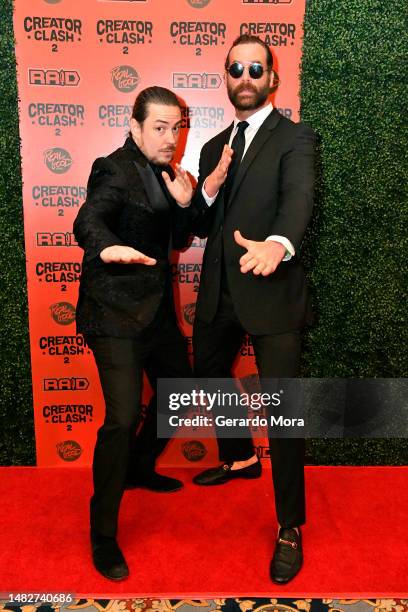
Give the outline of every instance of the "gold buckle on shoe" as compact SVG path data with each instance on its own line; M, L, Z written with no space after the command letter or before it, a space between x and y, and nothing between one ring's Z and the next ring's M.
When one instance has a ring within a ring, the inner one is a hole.
M279 538L278 541L278 543L282 543L286 544L290 546L294 549L296 549L298 546L296 542L292 541L285 540L281 538Z

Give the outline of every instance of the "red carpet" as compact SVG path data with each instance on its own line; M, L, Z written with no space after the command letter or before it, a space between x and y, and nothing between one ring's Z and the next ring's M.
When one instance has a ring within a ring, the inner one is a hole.
M270 472L266 469L261 480L235 481L219 487L201 488L190 483L195 470L168 470L187 484L181 492L166 495L134 490L126 493L122 506L119 540L130 567L131 575L125 582L113 583L100 577L92 565L88 540L88 500L91 490L91 472L87 469L0 468L1 512L0 592L68 592L78 595L107 596L208 597L248 596L307 597L405 597L408 592L408 561L406 515L408 504L407 467L308 467L306 471L308 503L308 524L303 528L305 557L304 570L288 585L280 588L269 581L268 570L276 528Z

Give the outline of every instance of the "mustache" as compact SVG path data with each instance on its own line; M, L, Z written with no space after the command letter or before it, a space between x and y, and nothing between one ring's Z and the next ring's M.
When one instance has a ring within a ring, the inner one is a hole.
M252 84L248 83L247 84L243 83L236 88L234 93L236 94L241 92L244 91L251 91L255 93L257 92L257 90Z

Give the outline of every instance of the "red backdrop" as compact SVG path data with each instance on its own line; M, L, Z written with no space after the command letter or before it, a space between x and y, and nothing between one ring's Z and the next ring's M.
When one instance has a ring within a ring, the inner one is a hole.
M233 114L222 79L225 55L233 39L241 33L259 34L271 47L274 57L276 88L271 95L273 104L294 121L298 120L298 75L301 56L302 24L305 0L274 0L260 2L241 0L93 0L15 0L14 23L17 53L25 231L37 462L41 466L63 465L83 466L91 463L96 432L103 419L104 406L95 365L82 337L76 335L74 318L82 256L72 233L72 223L85 196L86 182L93 160L121 146L127 133L130 113L136 94L147 86L159 85L172 89L185 103L183 130L176 158L192 175L197 176L199 153L202 145L231 122ZM191 344L192 323L204 241L196 239L191 248L173 259L174 281L180 323ZM172 440L161 460L161 465L210 465L216 460L215 440ZM246 341L234 370L241 379L256 373L251 347ZM258 452L263 458L268 454L264 439L258 439Z

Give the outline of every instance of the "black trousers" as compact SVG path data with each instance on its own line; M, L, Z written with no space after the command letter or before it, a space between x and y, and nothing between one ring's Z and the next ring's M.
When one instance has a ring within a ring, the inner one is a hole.
M98 431L93 461L93 475L94 493L91 499L91 527L104 536L116 537L120 504L127 473L137 476L138 472L148 472L154 469L156 459L166 446L168 439L157 439L156 405L156 389L157 378L190 378L192 374L188 359L186 340L179 330L172 306L163 309L153 324L138 339L105 337L88 337L87 341L93 352L98 370L106 407L104 423ZM136 435L141 419L141 400L144 369L154 393L147 409L146 417Z
M246 333L234 312L232 301L229 292L224 288L221 294L219 305L215 319L209 324L196 318L194 325L193 342L195 365L195 376L205 378L231 378L231 369ZM280 525L287 528L302 525L305 521L304 457L305 449L305 440L297 438L287 439L270 437L269 442L276 512ZM274 335L251 335L259 377L262 384L262 378L293 378L299 376L300 354L300 332L291 332ZM217 436L220 461L229 462L249 459L254 453L253 443L248 430L248 438L228 438ZM242 408L242 414L235 411L236 417L247 416Z

